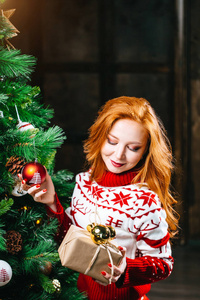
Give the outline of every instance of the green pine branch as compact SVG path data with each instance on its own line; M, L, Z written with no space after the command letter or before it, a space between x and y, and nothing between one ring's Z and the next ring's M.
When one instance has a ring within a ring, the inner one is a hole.
M2 110L5 118L8 124L11 122L14 128L18 124L18 120L15 106L16 104L19 114L20 120L23 122L28 122L32 124L36 128L41 128L46 127L52 117L54 113L53 109L44 106L44 104L41 104L41 92L38 86L33 87L24 83L25 82L17 81L13 82L13 81L7 79L7 80L0 81L0 92L1 90L0 99L0 110ZM10 120L12 117L12 123Z
M20 233L22 234L24 239L25 239L29 242L31 246L37 241L35 240L40 240L39 237L36 233L38 229L36 225L36 221L39 219L44 217L43 226L43 227L47 226L48 227L49 225L49 229L44 230L43 237L42 236L41 241L53 236L55 234L57 226L57 220L50 222L47 219L45 207L41 204L37 203L37 206L32 208L29 210L24 210L16 209L16 207L13 208L7 212L7 219L11 219L8 225L8 229L12 229L16 230L20 229ZM30 195L26 195L23 199L25 198L25 204L27 205L34 206L35 203L33 199ZM23 203L20 197L20 205L23 206ZM46 231L46 235L45 237L45 233Z
M5 79L7 80L2 80L0 83L0 87L1 93L3 93L9 97L7 101L7 105L12 108L13 106L13 111L9 112L9 114L13 112L13 117L16 116L15 104L23 109L25 109L28 104L30 105L35 97L36 96L40 94L40 88L31 86L26 84L25 82L21 80L15 81L9 80L11 79Z
M54 110L48 107L44 107L44 105L42 104L37 103L39 102L33 101L32 104L26 107L25 111L23 111L23 117L25 118L25 122L26 120L36 127L40 129L40 128L44 128L48 124L50 119L52 119L54 114Z
M6 193L9 193L12 186L13 186L14 180L10 173L5 170L5 162L3 165L4 160L2 159L1 158L2 155L0 155L0 170L1 168L0 177L0 196L2 193L2 195ZM0 146L0 150L1 152L1 148Z
M0 136L0 146L6 146L7 151L9 154L9 158L13 155L24 157L25 161L31 161L36 159L34 158L38 158L38 161L43 164L46 165L47 160L53 161L55 156L56 150L58 148L61 146L66 138L65 134L61 128L57 126L54 126L47 129L46 131L42 130L38 131L36 135L33 138L33 134L31 130L28 130L24 132L21 132L17 130L9 130L2 136Z
M6 242L4 238L5 237L3 237L6 232L5 230L1 228L2 226L3 228L3 224L0 224L0 249L1 253L2 251L6 251Z
M8 96L4 94L0 93L0 105L6 105L6 102L8 98Z
M53 281L47 276L41 273L38 274L38 279L40 283L43 288L48 294L52 294L56 292L56 288L53 284Z
M0 139L0 146L1 144L3 148L4 146L4 151L7 150L5 147L6 146L12 145L18 142L17 137L18 139L18 133L16 129L15 130L11 129L9 129L5 132L3 132L0 128L0 134L1 132Z
M10 209L14 202L12 198L8 199L9 200L5 199L1 200L0 205L0 216L4 214L9 210L10 210Z
M47 220L35 230L34 238L32 240L33 244L35 241L35 243L37 242L36 239L39 240L44 241L50 238L51 237L53 239L57 231L58 225L58 221L55 217L55 219L51 219L51 221ZM40 216L41 218L41 213Z
M2 199L0 202L0 216L4 215L5 214L9 211L14 202L12 198L8 199L9 200L5 199ZM4 228L4 224L3 223L1 224L0 222L0 251L6 251L6 242L4 238L4 235L6 232Z
M63 143L66 138L64 131L58 126L54 126L49 128L48 128L46 132L39 131L37 135L37 138L35 142L36 146L37 147L41 147L42 144L42 148L51 149L53 149L52 150L60 147Z
M21 133L20 132L19 140L21 137L20 143L16 144L16 148L10 149L14 153L26 158L27 162L28 161L32 160L37 157L39 162L44 165L48 168L52 165L53 162L55 157L56 149L60 147L63 143L66 138L65 134L62 129L58 126L54 126L49 128L45 131L43 130L38 131L34 138L30 139L25 138L28 133L27 132ZM46 162L49 161L48 163Z
M49 261L50 261L54 263L59 261L59 256L57 252L55 252L55 244L49 239L47 239L47 240L39 242L37 246L36 244L33 248L30 248L30 245L26 244L24 245L23 249L24 255L25 257L23 262L22 265L23 270L27 273L38 273L40 266L45 266L45 264Z
M5 77L5 76L11 78L24 77L28 79L30 79L30 75L33 71L34 67L36 63L36 60L33 56L24 54L22 55L20 50L9 50L9 51L6 49L0 48L0 76Z

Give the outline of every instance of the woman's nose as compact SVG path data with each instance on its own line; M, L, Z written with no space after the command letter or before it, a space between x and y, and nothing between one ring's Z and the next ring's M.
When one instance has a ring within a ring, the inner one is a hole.
M116 149L115 154L115 155L117 159L121 159L124 158L125 154L125 148L124 147L119 145Z

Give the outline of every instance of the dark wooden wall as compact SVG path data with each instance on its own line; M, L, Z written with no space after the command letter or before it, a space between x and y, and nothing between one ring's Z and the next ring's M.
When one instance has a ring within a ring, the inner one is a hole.
M49 104L55 109L55 116L52 123L61 126L65 131L68 138L66 142L58 152L56 159L56 169L66 168L76 173L82 170L84 166L84 157L82 149L82 142L87 136L87 130L92 124L101 105L108 99L123 95L142 97L148 99L162 120L166 128L173 147L177 169L173 181L179 194L178 199L181 203L178 209L181 215L182 242L189 238L200 238L200 229L198 217L200 210L200 191L195 194L191 186L199 185L196 178L199 174L200 155L197 151L200 140L198 132L199 122L199 74L195 58L199 58L198 47L199 43L198 18L199 5L197 0L155 0L151 1L113 0L15 0L8 0L4 3L3 8L17 8L16 12L11 21L21 32L18 37L12 39L12 43L24 53L32 54L38 58L38 64L32 79L32 83L41 87L43 95L44 103ZM193 37L195 41L191 46L190 42Z

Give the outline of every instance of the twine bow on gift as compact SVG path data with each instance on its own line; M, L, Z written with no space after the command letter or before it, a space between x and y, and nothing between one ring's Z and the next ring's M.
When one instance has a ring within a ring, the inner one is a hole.
M101 244L100 246L99 244L95 253L86 270L84 273L86 276L87 274L91 269L100 251L100 248L103 247L106 249L108 254L111 265L112 265L111 270L111 276L109 280L109 284L111 284L113 275L114 274L113 261L110 251L108 247L110 245L106 244Z

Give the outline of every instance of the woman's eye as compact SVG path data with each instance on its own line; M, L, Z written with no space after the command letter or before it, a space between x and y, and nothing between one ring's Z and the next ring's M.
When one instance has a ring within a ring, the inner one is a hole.
M137 152L140 148L141 147L137 147L131 148L133 147L128 146L128 148L130 151Z
M118 143L108 138L107 139L108 143L112 145L116 145Z

